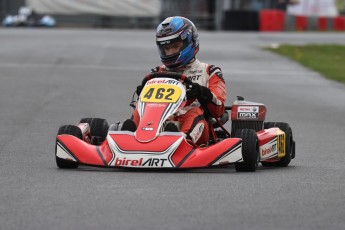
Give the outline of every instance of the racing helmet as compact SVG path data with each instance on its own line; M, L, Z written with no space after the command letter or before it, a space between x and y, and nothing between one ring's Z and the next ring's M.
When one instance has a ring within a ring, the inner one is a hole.
M169 17L159 24L157 28L156 35L156 44L157 44L161 60L164 65L169 68L176 68L184 66L190 62L195 56L199 49L199 38L197 30L195 26L189 19L183 17L177 16ZM171 54L166 54L164 47L166 45L172 44L178 41L182 41L183 45L177 53Z

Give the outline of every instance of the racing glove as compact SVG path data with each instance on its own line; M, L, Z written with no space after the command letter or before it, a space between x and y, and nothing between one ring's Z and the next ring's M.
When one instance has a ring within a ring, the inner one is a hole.
M200 103L208 103L212 101L213 97L213 95L209 88L202 86L197 83L192 83L192 88L186 92L188 101L189 100L194 99L198 99Z
M143 88L143 86L142 85L138 85L136 89L136 94L139 96Z

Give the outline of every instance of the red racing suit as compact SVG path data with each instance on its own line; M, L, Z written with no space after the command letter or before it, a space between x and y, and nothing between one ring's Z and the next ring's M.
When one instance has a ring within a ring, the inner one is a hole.
M197 58L192 62L177 70L178 73L186 75L192 82L209 88L213 96L212 101L207 104L207 107L214 116L219 117L224 113L224 105L226 98L226 91L225 82L220 68L215 66L200 62ZM196 145L207 144L209 139L209 130L208 123L205 119L204 112L196 98L192 100L188 100L184 108L177 112L174 120L180 122L180 131L185 133L189 139L191 139ZM173 70L170 70L163 65L152 69L152 72L169 72ZM132 118L137 127L139 125L140 118L136 109L133 114Z

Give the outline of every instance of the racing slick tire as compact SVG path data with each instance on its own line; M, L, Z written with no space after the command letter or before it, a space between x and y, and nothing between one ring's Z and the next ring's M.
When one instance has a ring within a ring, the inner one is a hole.
M81 131L79 127L72 125L64 125L59 128L58 135L64 134L68 134L76 137L82 140L83 138L82 132ZM62 159L56 156L56 163L59 168L70 169L77 168L79 165L79 163L73 161Z
M285 132L286 138L285 142L286 146L285 147L285 151L286 155L278 161L274 162L261 162L262 165L268 167L287 167L291 161L295 156L295 144L293 138L292 130L289 124L288 123L280 122L265 122L264 125L264 129L268 129L271 128L276 127L280 129L284 132Z
M236 171L245 172L255 172L258 165L259 153L259 144L257 135L254 129L238 129L235 133L234 137L241 138L242 140L242 150L243 162L237 162L235 163L235 167Z
M107 119L97 118L82 118L80 121L80 123L88 123L90 127L90 133L94 140L98 140L96 144L100 143L104 141L107 135L109 128L109 126L106 120Z

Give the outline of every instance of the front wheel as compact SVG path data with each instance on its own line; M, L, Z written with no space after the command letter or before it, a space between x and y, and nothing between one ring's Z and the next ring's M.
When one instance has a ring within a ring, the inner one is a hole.
M272 167L273 166L284 167L288 166L291 161L294 157L294 143L293 139L292 130L288 123L278 122L265 122L264 124L264 128L267 129L271 128L276 127L280 129L284 132L285 132L286 137L285 142L285 156L279 159L279 161L273 162L262 162L260 163L264 166Z
M64 125L59 128L58 135L67 134L74 136L82 140L83 138L82 132L81 131L79 127L72 125ZM79 163L74 161L63 159L56 156L56 163L59 168L69 169L76 168L79 166Z
M243 139L242 140L242 152L243 162L239 162L235 163L235 167L236 171L242 171L251 172L256 171L257 165L258 167L259 149L258 138L256 132L252 129L238 129L235 133L235 137Z
M97 118L84 118L80 120L80 123L88 123L90 127L90 132L93 139L94 144L99 144L103 142L106 138L107 134L108 134L109 126L106 120L107 119Z

